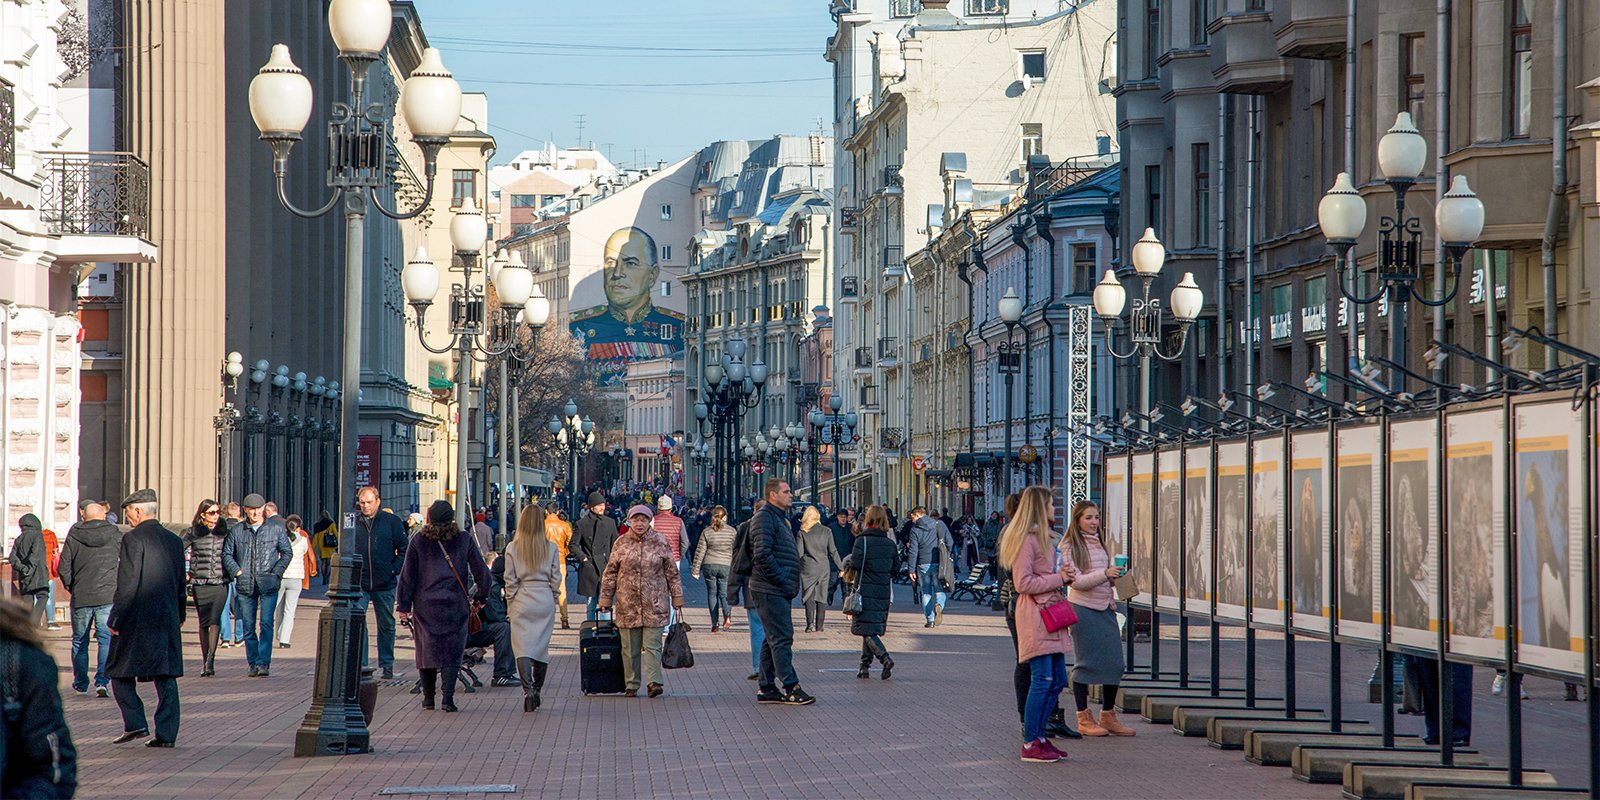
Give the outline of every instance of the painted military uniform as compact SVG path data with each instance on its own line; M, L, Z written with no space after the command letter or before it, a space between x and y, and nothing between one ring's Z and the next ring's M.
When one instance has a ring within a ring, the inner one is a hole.
M627 321L612 313L609 305L600 305L574 314L570 327L572 334L585 349L586 357L601 384L619 384L629 362L666 356L682 351L684 318L680 313L652 306L648 314L638 320Z

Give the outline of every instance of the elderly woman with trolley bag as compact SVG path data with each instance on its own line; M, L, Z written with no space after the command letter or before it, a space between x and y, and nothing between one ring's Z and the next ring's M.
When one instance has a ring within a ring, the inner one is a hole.
M642 503L631 508L628 515L627 532L616 541L603 574L599 593L598 609L603 614L615 606L615 623L620 632L625 684L624 695L636 697L643 676L649 698L657 698L663 693L662 653L663 633L670 620L669 604L681 613L683 598L681 578L671 547L663 535L652 528L653 511Z

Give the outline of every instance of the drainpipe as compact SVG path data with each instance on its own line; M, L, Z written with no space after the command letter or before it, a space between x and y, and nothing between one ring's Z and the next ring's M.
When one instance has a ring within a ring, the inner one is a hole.
M1256 236L1256 218L1257 184L1259 169L1260 97L1252 94L1247 100L1248 120L1246 195L1245 199L1244 302L1246 322L1246 345L1241 351L1244 357L1244 390L1253 397L1256 380L1255 371L1256 351L1261 345L1257 340L1259 308L1255 304Z
M967 329L962 339L968 360L969 373L967 406L968 410L968 423L967 452L971 454L975 453L976 422L976 374L972 345L969 338L975 327L975 287L967 267L963 266L958 273L959 279L967 286L968 300ZM971 265L988 274L983 257L980 238L976 231L976 226L969 216L967 229Z
M1568 65L1567 44L1568 12L1566 0L1555 0L1553 20L1552 171L1552 190L1541 245L1541 262L1543 273L1544 307L1544 335L1554 338L1558 333L1557 312L1556 247L1565 211L1567 137L1567 83ZM1550 371L1558 367L1557 353L1553 348L1545 347L1545 370Z
M1044 319L1048 333L1048 365L1047 378L1053 383L1057 372L1057 359L1058 341L1050 314L1058 297L1058 271L1055 266L1055 239L1050 229L1051 216L1046 202L1043 217L1033 217L1036 234L1047 243L1045 266L1049 273L1050 295L1044 309ZM1055 464L1054 460L1055 442L1054 428L1057 420L1056 395L1053 385L1045 389L1048 400L1048 416L1046 426L1047 457L1044 478L1047 484L1053 485L1055 476Z
M1452 9L1450 0L1437 0L1436 17L1436 72L1437 78L1435 165L1435 201L1436 207L1445 195L1450 179L1446 157L1450 147L1449 126L1451 81L1450 62ZM1443 241L1436 235L1434 239L1434 298L1445 297L1446 283L1445 271L1446 259ZM1446 308L1442 306L1432 307L1434 337L1443 340L1446 327ZM1439 361L1433 371L1434 381L1443 382L1446 374L1444 361Z
M1344 134L1344 171L1351 175L1353 181L1358 180L1356 175L1355 122L1356 90L1356 12L1357 0L1348 0L1347 9L1345 61ZM1340 296L1339 301L1347 310L1345 355L1347 364L1352 363L1358 348L1358 332L1357 319L1361 312L1353 305ZM1354 295L1357 283L1353 249L1344 258L1349 262L1344 270L1350 294ZM1347 399L1351 399L1350 389L1346 388L1344 392Z
M1217 287L1216 296L1217 318L1216 343L1213 359L1217 366L1218 388L1219 393L1225 390L1228 385L1227 336L1228 285L1227 281L1228 265L1227 227L1229 175L1228 170L1228 125L1230 94L1217 93L1217 150L1215 187L1216 197L1216 275Z

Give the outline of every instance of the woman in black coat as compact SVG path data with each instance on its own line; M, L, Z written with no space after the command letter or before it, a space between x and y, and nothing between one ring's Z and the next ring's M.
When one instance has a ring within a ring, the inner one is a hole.
M852 633L863 638L862 652L858 678L866 679L874 656L882 663L881 678L887 680L891 674L893 662L880 638L885 631L892 594L892 578L899 568L899 549L889 530L887 515L883 507L875 505L867 509L861 530L854 541L851 554L846 562L848 569L856 573L855 586L862 599L862 608L852 619Z
M491 581L484 559L475 542L456 525L451 504L441 500L428 507L428 523L409 540L397 586L396 609L403 625L411 625L415 639L415 661L422 678L423 708L432 710L441 671L443 676L443 697L439 707L448 712L458 711L452 699L468 636L468 619L472 606L483 607ZM475 596L468 596L468 578L475 589Z
M229 596L229 581L222 564L222 550L229 529L221 514L221 504L206 498L198 507L191 524L182 535L183 544L189 555L189 581L197 612L199 640L202 657L201 677L214 676L214 662L221 630L221 618Z
M12 600L0 600L0 675L7 676L0 684L0 701L8 710L0 715L0 798L71 798L77 785L75 748L64 715L58 687L58 667L45 648L41 629L31 620L32 608Z

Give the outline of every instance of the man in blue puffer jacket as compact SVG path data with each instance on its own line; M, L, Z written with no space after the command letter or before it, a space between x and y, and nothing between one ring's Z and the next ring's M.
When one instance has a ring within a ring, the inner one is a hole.
M795 538L787 518L793 499L791 487L782 479L769 479L765 485L764 504L751 520L748 539L748 558L749 572L746 584L750 605L760 618L765 631L760 660L758 702L804 705L816 702L800 686L792 661L793 626L790 607L800 588L800 560Z
M281 579L294 553L286 528L279 518L268 519L264 510L265 500L260 494L250 493L242 502L246 520L233 524L227 536L223 551L223 565L226 574L234 578L239 615L245 622L245 645L250 677L268 677L272 655L275 603Z

